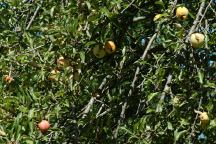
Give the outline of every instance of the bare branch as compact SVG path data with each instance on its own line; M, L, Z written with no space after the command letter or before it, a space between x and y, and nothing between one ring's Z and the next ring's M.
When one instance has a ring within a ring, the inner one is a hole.
M86 106L85 109L82 113L83 114L82 118L85 118L89 112L94 102L94 99L96 98L92 97L91 98L89 102Z
M34 13L34 14L31 19L27 27L26 26L26 30L30 30L29 29L33 22L41 6L38 6Z
M122 13L130 7L136 0L133 0L126 8L121 11L121 13Z
M192 137L193 137L195 129L195 125L198 118L199 113L197 113L192 126L191 127L191 132L189 136L190 136L190 141ZM199 101L198 110L196 111L200 111L200 109L202 102L203 97L201 97Z
M156 111L157 112L161 112L162 111L161 106L164 101L164 99L166 94L169 90L169 84L170 84L172 80L172 76L170 73L167 78L167 80L162 93L160 97L160 100L157 106Z
M137 80L138 75L140 71L140 67L138 66L136 69L136 70L132 83L131 82L131 87L127 96L127 98L131 96L133 91L135 87L135 84ZM142 56L140 59L143 60L146 58L147 53L151 46L153 42L157 35L157 33L155 33L151 38ZM125 112L127 105L127 101L125 101L122 107L122 110L120 116L122 118L126 117L125 116Z
M172 13L174 13L176 5L177 5L178 0L175 0L172 7Z
M103 116L112 110L111 109L110 107L109 109L108 109L102 113L97 115L96 114L96 118L102 117Z
M89 103L85 106L84 111L79 115L83 115L82 118L85 118L90 111L92 106L93 106L94 102L95 102L96 98L92 96L90 100L89 99ZM102 90L102 89L105 85L107 81L107 79L111 78L110 74L109 76L108 74L103 80L98 89L98 90ZM100 95L97 95L97 97L100 97Z
M200 6L198 13L197 13L195 21L194 20L193 25L190 30L187 36L186 42L190 41L189 40L190 35L193 33L196 28L197 24L199 23L200 17L201 15L202 17L202 12L204 8L205 4L205 1L203 1Z

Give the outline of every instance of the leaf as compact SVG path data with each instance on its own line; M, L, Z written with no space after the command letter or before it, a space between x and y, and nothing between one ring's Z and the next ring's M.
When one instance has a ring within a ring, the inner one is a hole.
M157 103L156 112L162 112L163 108L163 101L160 100L158 104Z
M53 6L50 11L50 16L53 17L55 8L55 6Z
M188 131L186 130L185 130L178 132L178 130L177 128L174 132L174 141L177 142L182 135Z
M173 129L172 123L168 122L167 123L168 126L166 127L170 130L174 130Z
M199 71L198 70L198 75L199 81L202 85L203 84L203 80L204 76L203 72Z
M34 116L34 110L35 112L34 108L30 110L28 114L28 119L31 120Z
M157 5L161 5L160 6L164 7L164 2L161 0L158 1L154 3Z
M6 136L6 133L4 131L0 130L0 136Z
M147 101L150 102L153 98L159 94L159 92L154 92L156 93L152 93L148 95L148 97Z
M91 5L90 2L86 1L85 2L89 10L91 9Z
M81 51L83 52L78 53L80 54L81 62L84 63L85 63L85 52Z

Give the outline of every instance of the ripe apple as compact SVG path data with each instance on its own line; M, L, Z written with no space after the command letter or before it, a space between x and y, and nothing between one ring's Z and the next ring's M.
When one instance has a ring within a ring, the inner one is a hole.
M5 82L10 84L13 80L14 81L13 77L9 75L4 75L3 79Z
M46 120L42 120L39 124L38 122L38 127L41 132L43 133L47 132L50 127L50 123Z
M96 45L93 49L93 54L98 58L103 58L106 54L105 50L99 47L99 45Z
M178 7L176 10L176 17L182 20L185 20L187 17L189 13L188 9L186 7L180 6L182 7Z
M67 60L62 56L60 56L57 60L57 67L59 68L63 66L68 66L69 65L69 61Z
M200 119L201 127L204 128L206 127L209 122L209 118L207 112L202 112L199 117Z
M107 41L105 44L105 51L109 54L111 54L115 52L116 50L116 46L114 42L112 41Z
M199 114L200 122L201 127L204 128L208 125L210 120L209 119L207 112L196 111L195 109L195 112Z
M203 45L205 37L203 34L199 33L195 33L191 34L190 38L190 42L192 46L192 47L197 48L201 47Z
M51 71L50 74L49 79L54 81L57 80L57 75L61 72L56 69L55 69Z

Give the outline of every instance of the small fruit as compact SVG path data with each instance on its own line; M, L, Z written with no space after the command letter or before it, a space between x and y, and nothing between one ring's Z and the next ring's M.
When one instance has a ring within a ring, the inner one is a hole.
M200 122L202 128L205 128L209 123L209 118L207 112L206 112L194 111L199 114Z
M209 122L209 118L207 112L202 112L199 117L200 119L202 129L203 128L205 128Z
M188 16L189 12L187 8L182 6L183 7L178 7L176 10L176 17L182 20L185 20Z
M51 71L50 74L49 79L54 81L57 80L57 77L60 72L61 71L59 71L55 69Z
M190 38L190 42L192 46L192 47L197 48L201 47L204 43L205 36L203 34L199 33L195 33L191 34Z
M57 60L57 66L59 67L64 66L68 66L69 64L68 60L67 60L62 56L60 56Z
M105 50L100 48L99 45L96 45L93 49L93 54L98 58L103 58L106 54Z
M172 102L173 106L178 107L180 104L180 98L177 96L175 96L172 100Z
M13 80L14 81L13 77L9 75L5 75L3 78L3 79L5 82L10 84Z
M42 133L43 133L47 132L50 127L50 123L46 120L42 120L38 125L38 127Z
M116 50L116 46L114 42L112 41L107 41L105 44L105 51L109 54L111 54L115 52Z

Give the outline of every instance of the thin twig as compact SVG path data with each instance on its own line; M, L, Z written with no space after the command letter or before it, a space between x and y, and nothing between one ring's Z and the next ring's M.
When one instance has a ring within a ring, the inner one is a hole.
M207 36L209 26L208 25L208 20L205 20L205 36ZM208 44L209 43L205 42L205 48L209 49L208 48Z
M35 51L36 50L44 46L45 45L42 45L38 46L34 48L32 48L32 49L22 53L17 54L16 56L21 56L19 55L27 54L29 52Z
M96 98L92 97L91 98L89 102L85 108L85 110L81 113L83 114L82 118L85 118L89 112L92 106L93 106L94 100Z
M110 107L109 109L108 109L102 113L97 115L96 118L102 117L103 116L112 110L111 109Z
M205 1L204 0L201 4L197 14L196 17L195 22L194 20L193 25L190 30L187 36L186 42L190 41L189 40L190 35L193 33L196 28L196 27L199 22L200 16L202 15L202 11L203 11L205 5Z
M172 13L174 13L176 5L177 5L178 0L175 0L173 5L172 8Z
M85 118L90 111L92 106L93 106L94 103L96 98L92 96L90 100L89 99L89 103L85 106L84 111L79 115L83 115L82 118ZM110 74L109 76L108 74L103 80L98 89L98 90L102 90L102 89L105 85L107 83L107 79L111 78ZM100 95L97 95L97 97L100 97Z
M12 63L10 66L9 76L11 76L12 70Z
M192 127L191 127L190 139L194 135L194 131L195 131L195 125L198 118L198 115L200 115L197 113L194 121ZM200 111L200 108L202 103L202 99L203 99L203 97L200 98L200 100L199 100L199 105L198 105L198 108L197 111ZM190 140L191 140L191 139Z
M141 21L142 20L146 19L146 17L144 16L141 16L133 18L133 22Z
M104 104L102 104L98 111L96 115L96 117L100 114L104 106Z
M121 13L122 13L130 7L136 0L133 0L126 8L121 11Z
M130 90L129 90L128 94L125 98L125 102L123 103L122 108L120 115L120 119L118 121L118 125L114 133L114 138L117 138L119 126L120 126L121 122L125 117L125 113L127 105L127 101L128 97L130 97L131 96L133 91L135 87L135 82L137 81L137 77L140 71L140 67L138 66L136 69L136 71L134 75L133 81L132 81ZM147 54L147 53L151 46L158 33L155 33L151 38L148 43L147 47L146 47L144 52L141 58L139 59L144 60Z
M165 96L166 94L169 90L169 84L171 83L172 79L172 74L169 74L167 78L167 80L162 93L161 92L160 100L157 106L156 111L157 112L161 112L162 111L161 106L164 101Z
M29 29L33 22L41 6L38 6L34 13L34 14L29 22L28 27L27 25L26 30L30 30Z
M205 10L202 15L201 19L199 20L199 24L200 26L203 19L204 18L207 11L213 1L214 0L211 0L208 5L205 9Z
M138 75L140 71L140 67L139 66L136 68L136 72L135 72L133 80L131 84L131 87L126 98L130 97L131 96L133 91L135 87L135 84L137 80ZM144 60L146 57L147 53L151 46L153 42L157 35L157 33L155 33L151 38L141 58L140 59L140 60ZM127 104L127 101L125 101L122 107L122 109L120 117L123 118L125 117L125 112Z

